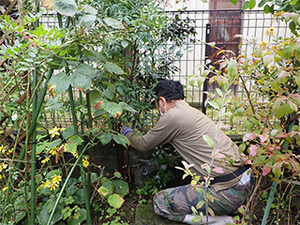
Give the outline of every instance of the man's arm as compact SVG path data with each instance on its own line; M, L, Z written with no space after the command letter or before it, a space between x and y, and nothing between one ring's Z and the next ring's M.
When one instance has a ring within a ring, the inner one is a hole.
M146 135L140 136L137 135L132 132L127 132L126 136L129 140L132 146L136 149L140 151L146 151L150 150L156 146L160 145L165 144L171 141L174 137L178 133L180 125L180 121L178 121L176 114L176 112L172 112L170 111L162 116L158 121L154 128L150 130Z

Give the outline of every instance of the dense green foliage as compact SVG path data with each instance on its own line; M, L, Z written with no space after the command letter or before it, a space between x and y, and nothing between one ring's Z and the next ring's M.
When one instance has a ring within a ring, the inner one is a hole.
M167 77L177 69L173 64L181 56L180 47L188 35L195 34L190 19L169 18L160 9L156 1L104 1L44 0L40 6L35 4L19 5L26 10L19 13L18 21L8 15L2 15L0 24L1 34L5 41L0 50L1 58L1 110L0 114L1 128L1 150L0 175L1 199L0 219L2 223L19 224L49 224L53 223L68 224L77 224L85 221L91 225L90 202L94 187L100 198L115 208L119 208L124 201L123 197L128 193L128 184L121 179L121 174L117 173L109 179L104 176L101 162L92 161L92 148L100 143L104 145L113 142L117 148L123 148L118 154L126 154L128 143L127 138L119 133L121 127L127 123L141 128L145 132L152 124L153 117L151 101L153 97L151 89L158 79ZM53 9L57 13L47 15L56 25L52 28L38 21L45 16L40 9L50 13ZM61 124L56 121L56 117L68 113L71 121ZM100 176L90 172L93 167L101 171ZM74 169L81 171L79 179L73 176ZM131 175L121 171L124 178ZM188 29L176 30L183 25Z

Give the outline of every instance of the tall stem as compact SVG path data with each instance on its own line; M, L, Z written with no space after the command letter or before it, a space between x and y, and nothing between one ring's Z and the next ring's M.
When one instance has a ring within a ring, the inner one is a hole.
M88 129L91 129L92 127L92 117L91 108L90 97L90 93L89 90L86 94L87 109L88 119ZM87 183L87 188L88 194L91 193L91 166L88 166ZM92 157L92 150L90 147L89 152L89 158L91 161ZM90 141L90 137L88 137L89 139Z
M87 223L90 225L92 224L91 219L90 208L88 195L86 183L86 174L83 168L82 164L80 164L80 173L82 178L84 197L86 207L87 219ZM75 109L75 105L73 95L72 86L70 85L68 90L69 94L70 103L73 122L74 131L75 135L78 135L78 131L77 118ZM78 154L81 155L82 155L82 150L81 146L82 145L78 146Z
M35 223L35 215L36 191L35 183L36 169L36 123L34 123L32 138L32 142L31 159L31 219L30 221L32 225L36 224ZM33 75L33 81L32 85L33 90L36 88L37 84L37 68L35 68ZM34 114L36 109L36 104L37 96L35 93L33 97L32 107Z
M228 92L223 95L222 103L221 108L219 112L219 116L217 125L216 130L214 144L213 152L212 153L212 157L210 165L210 168L207 179L205 182L204 196L205 200L206 207L206 220L208 223L208 214L209 200L207 196L207 189L209 185L211 174L212 169L215 158L216 144L218 139L221 123L221 118L223 114L223 110L224 104L226 97L229 92Z
M32 116L32 121L28 130L28 132L27 136L30 137L31 137L32 134L34 129L35 129L35 125L41 109L41 107L44 101L44 97L45 97L48 86L49 81L51 78L53 73L53 69L50 69L47 76L44 86L44 87L41 93L40 92L40 97L38 101L37 102L36 108ZM16 166L19 170L20 169L22 164L22 160L24 159L25 152L25 148L24 146L20 154L19 161Z

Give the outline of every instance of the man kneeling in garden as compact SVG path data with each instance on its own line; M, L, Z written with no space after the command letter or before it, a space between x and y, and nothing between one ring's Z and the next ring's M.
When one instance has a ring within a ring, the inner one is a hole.
M158 145L161 145L170 142L186 162L194 165L191 169L194 174L199 175L203 178L208 176L207 171L203 166L212 164L211 178L214 178L207 189L207 193L214 198L213 202L209 201L208 205L216 216L205 216L201 218L193 215L192 206L196 209L197 204L205 199L204 192L204 185L196 188L191 185L185 185L160 191L154 197L154 208L156 213L171 220L182 222L189 224L204 224L209 223L221 225L234 222L228 214L232 213L245 202L250 193L250 190L253 182L251 178L250 168L244 165L245 159L241 157L238 151L238 147L221 130L218 134L219 139L216 144L215 148L219 157L215 156L213 160L212 150L202 136L207 135L213 139L216 134L216 126L213 121L198 110L188 105L184 100L184 92L181 83L177 81L167 80L161 80L153 90L157 98L155 102L161 116L154 128L143 136L138 136L128 127L124 126L121 133L127 137L134 148L141 151L147 151ZM201 208L196 210L206 215L206 204L203 204Z

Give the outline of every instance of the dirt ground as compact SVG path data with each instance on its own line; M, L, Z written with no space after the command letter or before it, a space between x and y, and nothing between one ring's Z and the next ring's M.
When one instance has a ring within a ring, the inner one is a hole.
M148 204L152 205L151 197L147 196L138 196L132 188L133 191L128 195L124 197L125 201L119 210L114 211L116 212L111 212L108 204L97 202L102 207L101 211L94 212L95 207L92 207L93 214L92 215L93 220L93 224L98 225L136 225L136 209L138 204ZM287 225L300 225L300 221L299 214L300 216L299 207L300 207L299 202L300 190L298 190L298 197L296 191L295 193L296 199L291 202L285 202L285 200L282 202L275 202L273 203L269 214L268 219L266 224ZM247 220L248 224L255 225L260 225L264 214L264 210L266 206L267 201L263 199L264 191L260 190L256 198L250 206L251 213L249 215L251 218L251 220ZM285 204L291 204L288 208ZM239 214L240 218L244 215Z

